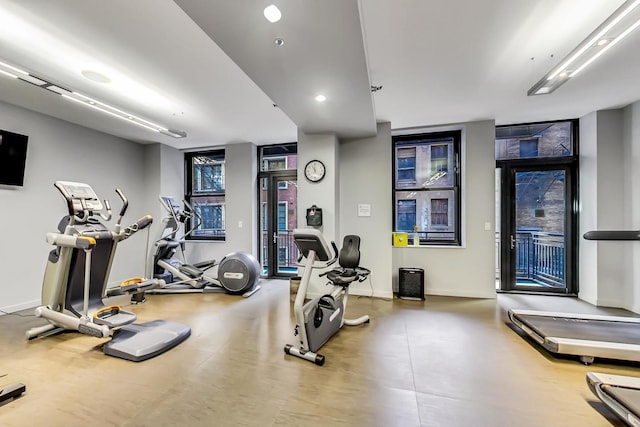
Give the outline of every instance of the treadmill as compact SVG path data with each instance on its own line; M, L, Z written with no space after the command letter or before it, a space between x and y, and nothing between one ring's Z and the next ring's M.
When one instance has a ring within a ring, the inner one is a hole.
M589 372L586 378L590 390L610 409L615 413L630 426L640 426L640 378L626 376Z
M531 337L547 350L554 353L579 356L580 360L587 365L592 363L596 357L629 361L640 361L640 318L599 315L570 314L566 313L511 309L508 313L511 322ZM585 240L634 241L640 240L640 231L590 231L584 234Z

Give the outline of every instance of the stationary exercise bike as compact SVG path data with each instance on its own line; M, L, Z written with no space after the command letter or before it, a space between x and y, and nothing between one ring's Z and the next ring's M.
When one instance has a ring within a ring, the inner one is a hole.
M108 222L111 218L111 209L108 201L104 200L104 206L92 188L84 183L57 181L54 185L64 197L68 208L68 213L59 224L59 233L47 233L47 242L56 247L49 253L42 291L42 305L36 308L35 315L47 320L48 324L30 329L26 334L28 340L44 337L67 330L74 331L100 338L113 337L102 346L105 354L134 361L142 361L166 351L186 339L191 331L189 327L180 323L158 320L135 325L136 315L117 306L105 304L109 297L139 293L159 285L161 280L137 278L127 280L108 292L107 284L117 244L150 225L153 219L147 214L129 227L121 228L121 222L128 206L127 200L121 190L115 190L124 204L114 227L111 231L100 219Z
M304 272L296 296L294 304L294 312L296 323L294 335L299 337L299 347L288 344L284 347L284 352L315 363L320 366L324 364L326 358L317 352L343 325L354 326L370 322L369 316L365 315L355 319L348 319L344 318L348 297L348 289L350 284L356 281L362 282L369 276L370 270L359 266L360 254L359 248L360 238L354 235L345 236L340 253L333 241L332 248L328 246L321 233L316 229L296 229L293 234L295 242L304 260ZM332 265L338 260L340 267L319 275L328 279L327 285L331 287L329 293L304 303L312 271L319 268L326 268Z
M184 208L172 197L160 196L161 203L169 215L164 218L158 234L154 240L154 246L148 257L147 272L153 272L153 277L163 280L164 284L148 292L153 294L180 293L217 293L221 292L249 297L259 290L260 266L257 260L251 254L244 252L234 252L225 256L219 263L213 260L192 264L187 263L184 251L185 238L193 232L202 221L196 211L184 200ZM188 220L192 227L187 230L182 238L178 238L177 233L186 225ZM213 277L206 272L213 267L217 267L217 277Z

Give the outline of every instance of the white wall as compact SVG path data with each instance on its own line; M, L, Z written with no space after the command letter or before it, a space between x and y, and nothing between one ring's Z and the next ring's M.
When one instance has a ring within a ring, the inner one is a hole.
M592 113L580 119L579 128L579 163L580 167L579 178L579 236L583 235L585 231L597 229L597 204L598 190L597 183L598 179L597 138L597 113ZM578 238L578 257L579 297L593 304L597 303L598 272L597 263L597 244L584 244L584 239Z
M298 226L302 228L306 227L306 209L314 205L322 209L323 219L323 225L319 228L327 242L334 241L340 248L340 224L339 220L340 210L340 170L338 157L339 149L339 142L336 136L332 134L306 134L299 130L297 146L298 160L298 193L297 197L298 209ZM322 161L326 169L325 177L320 182L312 183L306 180L304 176L304 167L309 161L315 159ZM326 293L324 286L326 279L317 279L322 270L314 270L308 292L309 298Z
M624 205L623 196L625 185L623 161L624 157L624 141L622 136L623 114L622 110L608 110L591 113L580 120L580 198L581 202L579 240L579 256L580 298L593 304L616 307L621 307L624 303L626 293L623 264L624 253L634 242L587 241L581 237L588 230L601 230L624 229Z
M4 103L0 103L0 128L29 136L27 161L24 187L13 189L0 189L0 223L3 227L0 249L0 269L3 273L0 282L0 309L9 312L36 306L40 303L41 286L48 252L53 248L45 242L45 233L56 230L60 220L67 212L63 198L53 186L55 180L77 181L89 183L101 198L109 198L116 217L121 205L114 188L121 188L129 200L129 209L122 224L132 223L147 212L145 185L146 165L143 146ZM119 245L113 267L111 278L116 281L143 274L146 236L136 235Z
M371 270L370 280L350 285L350 293L358 295L368 295L385 298L392 298L392 260L391 237L393 220L391 206L392 172L391 126L389 122L378 124L375 137L340 142L339 151L340 185L340 206L339 219L341 235L337 242L341 243L345 235L354 234L361 236L361 265ZM361 203L370 207L370 216L358 216L358 207Z
M398 269L404 267L423 268L425 272L425 294L488 298L495 298L495 140L495 122L491 120L431 128L422 128L421 131L434 131L462 129L462 225L463 247L393 247L393 280L397 287ZM489 230L485 230L485 223L489 223Z
M339 186L340 180L340 172L338 160L339 142L335 135L329 134L308 134L298 131L297 151L298 155L298 223L299 227L306 227L306 209L314 205L322 208L323 216L323 224L320 229L327 240L339 241L339 232L340 190ZM309 161L315 159L322 161L326 169L326 175L322 181L315 183L308 182L304 176L304 167Z
M640 243L632 241L586 241L581 236L588 230L639 230L640 224L640 101L623 109L596 111L580 119L580 221L579 262L580 298L595 305L624 308L640 314L640 269L637 262L640 251Z
M161 144L150 144L143 146L146 173L144 185L145 191L145 205L149 207L148 211L154 219L150 232L151 239L147 249L147 264L145 272L145 277L151 277L153 268L153 242L164 233L163 219L170 215L160 202L159 196L171 196L179 201L183 200L185 190L184 179L184 156L183 152L172 147Z
M378 135L372 138L344 141L339 142L337 163L333 163L335 148L333 138L325 135L299 135L299 203L301 215L306 205L317 204L324 209L323 235L340 243L345 234L359 234L362 239L361 251L362 257L361 264L372 269L373 296L391 298L399 267L425 268L426 294L435 294L474 297L495 298L495 147L495 125L493 121L482 121L442 127L422 128L421 131L438 131L455 128L463 130L463 223L464 247L456 248L442 247L392 248L392 148L390 123L379 124ZM318 184L307 183L302 177L304 164L314 158L318 158L327 164L327 178ZM350 291L356 294L371 295L371 287L366 283L354 285ZM371 204L371 217L359 217L357 213L358 204ZM318 285L311 287L309 293L312 297L322 291ZM337 224L331 223L337 211ZM337 179L331 175L336 173L339 189L335 188ZM489 223L491 230L485 230L485 223ZM334 207L334 198L340 202Z
M624 221L625 229L632 230L640 230L640 100L624 109L623 116L624 164L624 207ZM623 261L625 274L626 291L624 297L625 307L640 314L640 265L638 261L640 257L640 242L631 242L630 248L625 248Z

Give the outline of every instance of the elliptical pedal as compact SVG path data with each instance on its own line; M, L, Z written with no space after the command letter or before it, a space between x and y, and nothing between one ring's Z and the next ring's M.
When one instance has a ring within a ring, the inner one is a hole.
M26 391L26 385L20 383L15 384L0 390L0 403L4 403L8 401L16 398Z
M87 324L80 323L78 326L78 332L91 336L99 338L103 338L105 337L104 332L102 329L98 329L94 326L89 326L91 325Z

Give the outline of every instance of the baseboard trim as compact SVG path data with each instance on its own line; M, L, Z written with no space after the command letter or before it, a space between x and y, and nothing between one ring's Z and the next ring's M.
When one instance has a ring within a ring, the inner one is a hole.
M453 292L449 289L427 289L426 292L427 296L430 295L460 297L473 298L494 299L498 298L495 291L487 292L463 291L455 291Z
M27 309L34 308L40 305L40 301L38 300L33 300L31 301L9 306L1 307L0 310L4 313L0 313L0 315L7 313L13 313Z

